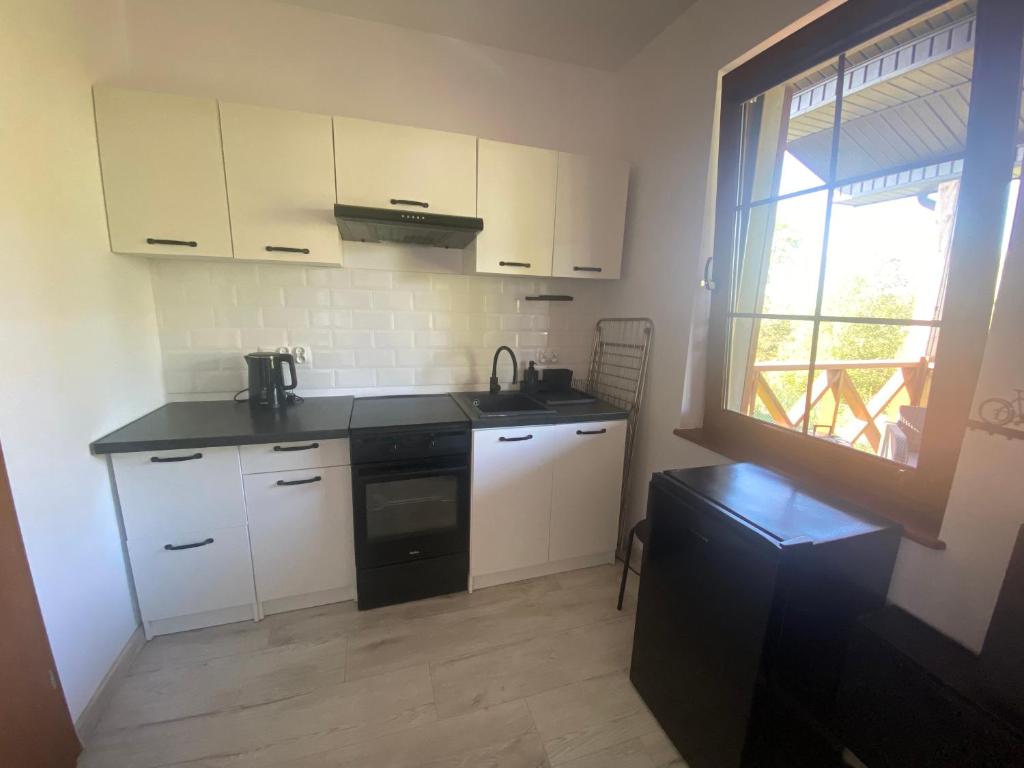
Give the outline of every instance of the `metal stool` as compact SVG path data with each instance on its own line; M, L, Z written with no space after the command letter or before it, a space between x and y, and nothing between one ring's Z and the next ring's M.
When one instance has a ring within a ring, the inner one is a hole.
M627 546L624 559L624 565L618 598L617 609L621 611L629 571L629 567L634 538L638 538L646 546L649 534L649 529L648 520L644 518L633 526L629 534Z

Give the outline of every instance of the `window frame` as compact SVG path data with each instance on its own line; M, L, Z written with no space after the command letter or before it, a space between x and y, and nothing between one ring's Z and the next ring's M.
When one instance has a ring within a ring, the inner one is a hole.
M931 546L942 547L938 537L980 371L994 299L1010 182L1016 150L1024 56L1024 4L1017 0L978 0L972 92L956 221L950 251L949 277L929 399L930 420L924 431L918 466L913 468L728 410L725 406L732 274L742 155L742 106L750 99L905 22L947 4L948 0L849 0L722 77L719 153L704 421L702 429L677 431L680 435L737 460L756 461L795 476L826 493L901 523L909 536Z

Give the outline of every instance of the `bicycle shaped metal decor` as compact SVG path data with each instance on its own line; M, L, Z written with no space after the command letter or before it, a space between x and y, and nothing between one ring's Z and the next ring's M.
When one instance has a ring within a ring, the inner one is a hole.
M988 398L979 405L979 416L985 422L993 426L1024 425L1024 389L1015 389L1016 397L1012 400L1000 398Z

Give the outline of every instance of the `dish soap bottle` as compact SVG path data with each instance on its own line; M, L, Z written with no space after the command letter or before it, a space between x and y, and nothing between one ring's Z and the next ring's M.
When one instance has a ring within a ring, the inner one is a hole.
M528 367L524 372L521 387L521 391L529 393L533 393L537 390L539 381L539 375L535 365L535 361L529 360Z

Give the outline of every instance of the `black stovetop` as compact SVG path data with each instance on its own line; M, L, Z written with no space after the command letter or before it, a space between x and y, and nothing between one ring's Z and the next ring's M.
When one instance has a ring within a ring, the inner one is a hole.
M469 418L450 395L446 394L418 395L357 398L354 402L350 424L350 431L400 428L429 427L441 425L469 425Z

